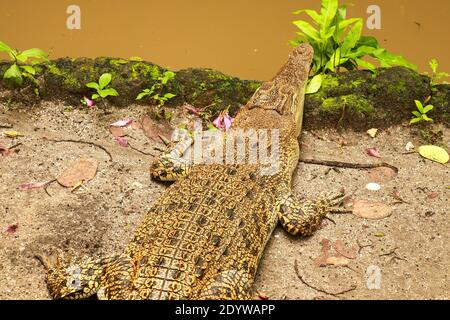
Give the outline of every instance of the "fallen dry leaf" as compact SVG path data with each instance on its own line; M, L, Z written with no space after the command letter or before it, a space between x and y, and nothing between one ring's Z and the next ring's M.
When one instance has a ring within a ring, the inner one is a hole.
M16 131L7 131L3 132L3 135L9 138L15 138L25 136L21 133Z
M434 199L438 197L439 195L439 193L437 192L431 192L427 194L427 198L430 199Z
M377 168L369 169L368 173L368 177L371 183L372 182L379 183L383 183L388 182L392 180L397 176L397 172L394 170L390 168L386 167L381 167Z
M376 220L382 219L387 217L391 215L393 211L391 207L386 204L382 202L371 201L367 200L354 200L353 205L353 214L359 217L367 219Z
M122 127L118 127L110 126L109 129L111 133L114 137L121 137L125 136L125 133L123 128Z
M6 147L2 145L0 145L0 154L3 156L9 156L16 153L16 150L15 149L11 149Z
M354 247L350 248L348 248L342 240L338 240L331 244L336 251L337 252L343 256L350 259L355 259L357 256L358 248Z
M375 138L378 132L378 129L374 128L370 129L367 132L367 133L370 137Z
M96 175L98 167L98 162L93 159L79 159L68 167L57 179L58 183L67 188L72 188L80 183L80 181L86 182L92 180Z
M149 138L155 141L160 141L159 135L164 136L167 140L171 140L168 138L170 138L172 133L172 129L168 123L164 122L157 122L153 120L148 116L142 116L140 122L145 135Z
M348 265L350 261L349 259L343 256L330 256L332 257L328 257L326 260L327 265L344 266Z
M421 156L425 158L438 163L445 164L450 161L450 157L446 150L440 147L439 147L432 145L425 145L427 146L422 146L418 148L418 151Z

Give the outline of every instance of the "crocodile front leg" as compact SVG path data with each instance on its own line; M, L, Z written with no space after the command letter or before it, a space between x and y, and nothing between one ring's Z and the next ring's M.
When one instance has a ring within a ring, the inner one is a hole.
M174 148L163 154L152 164L150 171L152 178L162 181L168 181L172 182L177 180L185 176L189 173L190 166L189 161L183 158L183 156L193 143L192 137L188 136L183 140L177 144L176 144Z
M301 202L293 195L289 195L281 200L277 207L277 209L279 220L285 230L292 235L309 236L311 235L319 228L322 221L329 213L338 212L343 212L343 209L338 207L342 203L344 196L344 192L340 192L336 193L325 193L321 195L315 200L308 200Z
M248 300L251 298L250 291L253 281L251 276L244 270L230 270L221 272L206 283L205 287L202 289L198 298L200 300Z

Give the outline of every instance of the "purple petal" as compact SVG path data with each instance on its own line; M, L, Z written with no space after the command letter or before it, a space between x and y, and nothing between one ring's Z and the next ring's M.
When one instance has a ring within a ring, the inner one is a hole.
M89 107L93 107L95 105L95 101L90 99L86 97L84 97L84 99L86 103L87 106Z
M203 110L199 108L196 108L189 104L185 104L184 106L183 104L183 108L184 108L193 113L194 114L199 115Z

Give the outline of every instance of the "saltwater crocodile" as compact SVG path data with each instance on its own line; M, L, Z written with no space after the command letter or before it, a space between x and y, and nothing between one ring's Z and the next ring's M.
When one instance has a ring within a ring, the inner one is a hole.
M136 231L131 242L121 254L100 259L85 257L68 256L60 251L48 256L40 257L47 271L46 280L52 298L79 299L96 295L102 299L247 299L251 297L252 283L266 244L278 222L292 235L310 235L319 226L322 219L340 203L343 194L321 196L316 200L299 202L291 192L292 176L299 159L299 145L298 140L302 127L304 93L313 55L312 47L304 43L292 51L287 62L271 82L265 82L238 114L232 128L255 128L279 131L278 170L273 174L263 174L258 164L202 164L186 168L174 157L181 152L172 152L165 155L152 166L152 176L158 176L163 180L176 180L153 204Z

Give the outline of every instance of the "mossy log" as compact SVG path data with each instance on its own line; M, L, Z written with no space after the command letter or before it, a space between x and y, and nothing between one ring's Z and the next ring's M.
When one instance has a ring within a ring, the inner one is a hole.
M431 96L430 102L435 107L428 115L436 121L450 126L450 85L431 86L430 78L403 67L377 69L374 73L367 71L354 71L325 75L322 88L317 93L307 95L305 102L305 127L310 128L318 128L331 125L351 126L356 129L365 129L369 126L384 127L393 124L408 121L412 117L411 112L415 110L414 100L424 101ZM37 85L27 80L22 88L11 89L3 80L0 84L3 102L7 99L27 103L34 103L41 99L61 99L70 105L78 105L81 98L93 94L92 89L86 88L86 83L98 80L101 74L108 72L112 74L113 78L111 85L119 92L120 96L107 98L112 105L124 107L136 102L135 98L143 89L151 87L155 82L155 77L167 70L149 62L107 58L92 59L82 58L75 59L65 58L51 61L50 63L37 65ZM186 103L208 109L213 115L228 107L232 115L248 100L260 85L258 81L241 80L214 70L197 68L178 71L174 80L168 83L162 91L177 95L167 104L174 106ZM9 64L0 62L1 79ZM151 104L151 100L143 100L142 104ZM36 96L36 86L40 95Z

